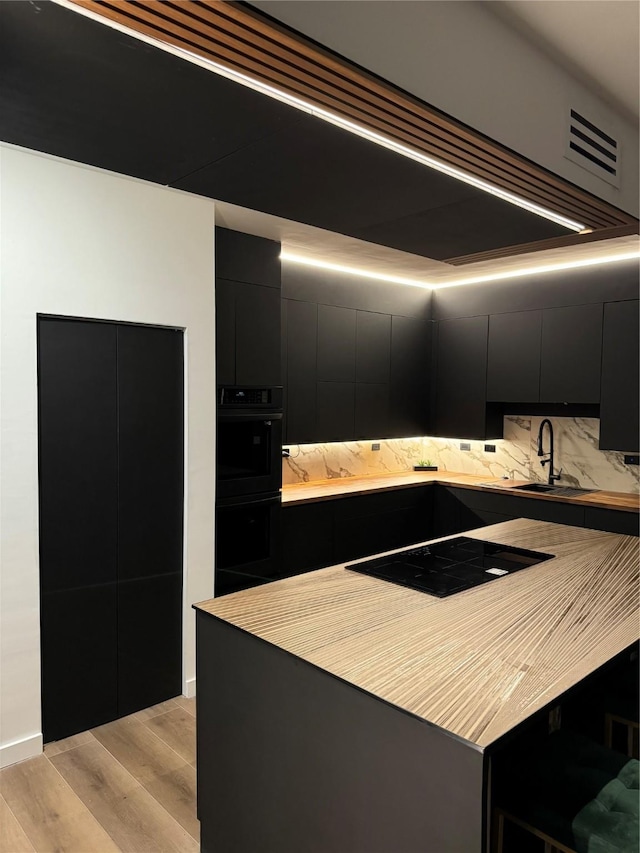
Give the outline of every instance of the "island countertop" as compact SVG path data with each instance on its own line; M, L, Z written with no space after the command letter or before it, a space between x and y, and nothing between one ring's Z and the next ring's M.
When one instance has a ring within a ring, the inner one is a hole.
M520 518L472 531L463 535L553 554L556 558L445 599L441 599L344 569L341 564L194 605L199 610L251 634L323 670L349 684L422 719L483 750L638 640L638 577L640 561L637 538Z

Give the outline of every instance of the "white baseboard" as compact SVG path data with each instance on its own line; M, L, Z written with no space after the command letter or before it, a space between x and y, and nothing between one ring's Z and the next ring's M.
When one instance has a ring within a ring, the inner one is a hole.
M4 745L0 746L0 769L10 765L41 754L43 750L43 737L41 732Z
M189 679L185 682L185 697L190 698L195 697L196 693L196 677Z

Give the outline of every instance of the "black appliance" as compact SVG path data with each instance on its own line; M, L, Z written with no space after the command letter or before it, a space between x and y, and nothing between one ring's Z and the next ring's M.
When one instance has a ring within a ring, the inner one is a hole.
M554 558L554 555L499 544L461 536L444 541L403 550L390 555L349 565L344 568L443 598Z
M282 455L282 387L233 387L218 388L217 429L216 522L216 550L215 595L221 595L274 580L279 570L281 511Z
M217 498L278 492L281 487L282 477L282 388L243 388L235 387L218 388L217 437Z

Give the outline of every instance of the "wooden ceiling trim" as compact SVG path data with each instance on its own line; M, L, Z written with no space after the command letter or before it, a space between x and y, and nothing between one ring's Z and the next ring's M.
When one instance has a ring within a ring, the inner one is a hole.
M580 245L607 239L611 239L635 235L639 233L638 224L606 228L587 234L573 234L561 237L512 246L456 257L444 259L445 263L457 266L479 263L485 261L497 260L508 257L546 250Z
M633 217L551 174L399 91L303 40L296 38L271 22L235 3L222 0L183 0L179 3L156 0L73 0L76 4L140 33L214 60L333 112L537 204L584 223L588 227L598 230L638 222Z

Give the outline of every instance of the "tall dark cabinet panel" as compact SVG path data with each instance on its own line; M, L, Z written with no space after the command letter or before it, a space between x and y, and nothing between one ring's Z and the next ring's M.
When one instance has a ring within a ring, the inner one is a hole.
M603 450L638 451L640 441L639 404L640 377L639 372L639 300L631 300L604 304L600 422L600 437L599 448Z
M216 318L216 372L218 385L235 385L236 369L236 299L235 282L216 277L215 288Z
M389 401L389 437L405 437L429 434L430 428L430 406L429 401L431 362L431 322L409 317L393 315L391 319L390 376Z
M439 321L437 335L436 424L436 435L445 437L468 438L486 438L501 434L501 426L487 421L486 390L488 327L488 315Z
M38 380L39 395L40 545L43 717L44 740L51 741L100 724L181 692L183 378L182 333L175 330L39 317ZM161 613L163 618L153 627L147 623Z
M316 429L320 441L347 441L355 439L355 382L317 382L317 410Z
M540 402L598 403L600 399L600 381L603 309L602 303L543 309L540 381Z
M356 366L356 310L324 305L318 305L318 354L317 368L319 381L353 382L355 380Z
M280 366L281 359L280 340L280 291L275 288L243 283L236 283L236 371L235 384L275 386L282 384Z
M489 320L487 378L487 400L507 402L537 402L539 398L540 372L540 359L542 324L542 311L538 310L527 311L490 315Z
M318 306L314 303L285 300L287 310L287 374L285 378L287 405L285 416L286 441L296 443L313 443L318 439L317 422L317 350Z

